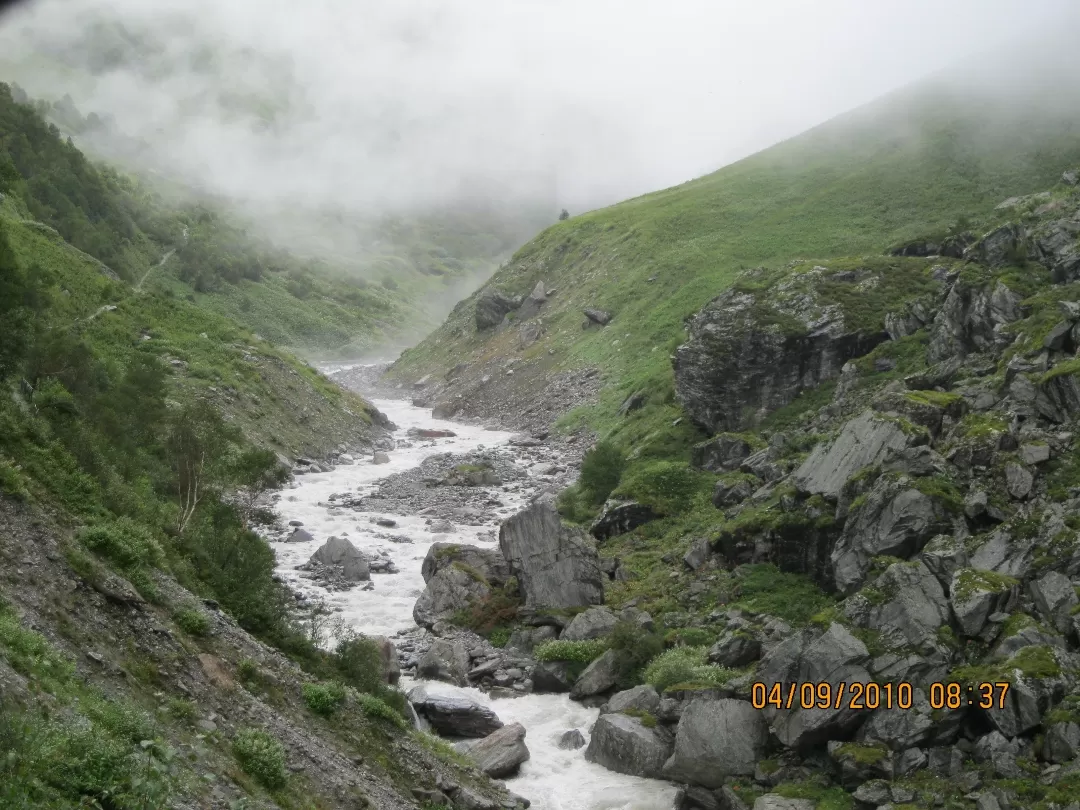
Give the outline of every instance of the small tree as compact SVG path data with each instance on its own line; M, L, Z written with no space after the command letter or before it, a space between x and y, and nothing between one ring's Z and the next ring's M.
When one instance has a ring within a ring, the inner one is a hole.
M563 209L558 217L559 221L564 221L568 219L570 215L566 209Z
M230 477L237 487L237 504L244 529L249 529L253 515L257 512L260 499L267 491L281 487L289 477L289 471L280 464L272 451L258 448L252 448L238 455L230 466Z
M198 400L177 411L171 421L171 428L166 441L166 447L174 468L180 509L177 521L177 532L183 534L200 503L225 470L224 463L230 442L235 439L235 432L229 428L215 408L204 400Z

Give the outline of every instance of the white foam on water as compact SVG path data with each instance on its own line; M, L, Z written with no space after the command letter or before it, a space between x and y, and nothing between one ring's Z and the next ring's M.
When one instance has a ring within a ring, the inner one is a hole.
M411 427L453 430L456 437L432 440L411 440L414 446L389 452L390 464L374 465L366 458L329 472L300 476L294 486L283 492L277 508L284 520L300 520L315 539L305 543L273 543L280 575L300 592L325 599L349 625L361 633L387 635L414 627L411 609L424 587L420 566L435 537L428 531L423 517L364 512L334 506L328 499L333 493L368 494L379 479L419 466L429 455L464 452L507 445L510 433L432 419L429 411L398 400L374 400L374 404L399 427L394 437L407 440L406 431ZM676 789L668 783L618 774L584 760L584 748L574 751L559 750L556 742L563 732L578 728L587 739L599 710L587 708L563 695L527 695L520 698L493 700L479 690L458 688L443 683L425 682L429 690L441 694L463 694L493 708L504 723L520 722L527 730L526 743L532 755L515 778L506 780L511 790L530 799L535 810L670 810ZM331 536L346 537L369 558L387 552L401 573L372 575L374 589L329 593L300 576L294 567L304 562ZM493 541L479 537L492 527L457 526L452 535L439 535L439 540L493 547ZM493 511L502 518L521 508L522 495L499 493L504 506ZM382 528L369 521L371 517L388 517L398 522L395 528ZM413 543L394 543L388 535L407 535Z

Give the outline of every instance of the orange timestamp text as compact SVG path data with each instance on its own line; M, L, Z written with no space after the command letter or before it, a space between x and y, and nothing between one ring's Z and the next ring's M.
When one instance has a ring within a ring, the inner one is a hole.
M809 682L773 683L755 682L751 689L751 702L755 709L791 709L874 710L880 708L912 709L915 704L915 687L907 682L878 684L857 682L847 683ZM924 688L931 709L958 709L970 706L987 710L1004 708L1010 684L1006 682L988 682L969 684L953 682L934 682Z

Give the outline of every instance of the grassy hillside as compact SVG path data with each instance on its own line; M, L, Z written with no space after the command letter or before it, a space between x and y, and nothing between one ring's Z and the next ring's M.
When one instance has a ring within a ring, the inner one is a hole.
M908 88L705 177L559 223L522 248L488 285L512 294L527 294L539 280L558 291L542 312L545 334L524 352L507 332L476 332L472 300L461 303L437 332L401 357L391 374L409 380L460 363L521 354L546 370L595 365L602 369L607 386L601 407L588 414L589 423L603 430L614 427L618 406L633 390L649 390L652 408L619 428L640 435L634 421L678 417L678 409L654 407L672 401L671 351L683 341L682 321L731 284L738 271L755 266L774 266L798 258L822 259L877 253L891 243L944 232L962 220L986 217L1003 198L1052 186L1065 168L1080 161L1080 87L1073 72L1061 71L1044 78L1041 95L1029 96L1018 79L995 95L941 78ZM606 309L615 317L604 330L582 330L582 308ZM496 378L495 385L513 385L514 379Z

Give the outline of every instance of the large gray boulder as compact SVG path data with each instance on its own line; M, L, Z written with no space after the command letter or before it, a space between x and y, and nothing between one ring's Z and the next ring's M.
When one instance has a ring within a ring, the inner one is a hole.
M335 537L330 537L311 557L309 563L319 565L340 568L345 579L353 582L370 579L370 570L368 561L360 551L347 539Z
M1031 581L1028 586L1028 592L1039 611L1053 627L1063 634L1069 632L1072 614L1078 603L1076 590L1068 576L1052 570L1036 580Z
M570 693L572 699L579 700L608 692L616 685L618 679L617 660L615 652L609 649L588 665L574 683Z
M761 711L757 710L748 702L729 699L713 700L697 698L693 700L684 708L677 727L673 754L663 767L664 778L700 785L712 789L720 788L728 777L753 775L757 763L763 756L769 734L769 730Z
M738 435L721 434L707 441L694 445L691 450L691 466L716 473L729 472L738 470L743 461L752 454L753 450L744 437Z
M454 565L438 572L428 582L423 592L414 605L413 617L417 624L430 629L439 621L449 619L458 611L467 609L477 601L490 596L492 588L465 570Z
M581 641L601 638L610 634L618 622L618 618L609 608L600 606L590 608L576 615L560 636L560 640L573 641Z
M908 444L908 437L896 422L867 410L856 418L846 423L837 439L831 444L819 444L792 476L793 483L802 491L809 494L819 494L834 499L839 495L845 483L861 469L881 463L891 452L902 450Z
M475 321L477 329L481 331L492 328L499 325L508 313L518 308L522 302L520 298L511 297L494 288L489 288L478 296L475 306Z
M463 642L459 640L437 639L422 656L417 667L417 676L424 679L441 681L461 686L467 686L470 659Z
M602 709L602 713L635 711L655 714L660 704L660 696L652 685L645 684L636 686L615 694Z
M467 572L474 572L489 584L500 588L510 577L509 566L502 554L495 549L485 549L469 545L437 542L430 547L422 564L421 571L425 584L441 571L456 565Z
M605 503L599 515L591 525L589 531L591 535L599 540L603 540L629 532L636 528L660 517L651 507L631 500L624 500L612 499Z
M1004 609L1016 580L992 573L969 568L962 568L954 572L949 589L951 607L962 635L969 638L977 638L985 627L990 616Z
M495 731L469 747L465 755L475 762L481 771L491 778L504 778L512 776L519 770L521 764L530 759L530 753L525 744L526 729L519 723L512 723Z
M673 744L670 732L660 727L647 727L639 718L617 713L600 715L592 729L590 742L585 752L585 759L615 772L650 778L660 778L666 761L671 756Z
M919 551L929 539L948 528L944 510L934 499L915 488L908 481L881 477L859 505L851 510L842 533L831 554L836 586L841 593L850 594L863 584L875 557L888 556L906 559Z
M772 648L759 664L757 677L768 689L779 682L784 688L791 683L829 683L836 694L841 684L866 683L872 680L867 668L871 658L865 645L840 623L832 623L825 632L806 630L791 636ZM762 713L772 731L786 747L807 750L830 739L844 736L855 728L862 718L860 711L851 709L846 702L839 707L803 709L799 707L791 709L766 708Z
M742 430L766 414L791 402L802 391L837 377L846 361L864 354L886 338L884 331L867 334L847 330L838 308L803 304L814 297L792 289L791 295L777 295L776 289L759 295L732 288L716 297L691 319L687 341L676 350L674 364L676 396L692 420L710 433ZM776 328L776 320L783 320L792 325L790 331Z
M499 545L513 575L517 577L527 608L567 608L602 604L604 575L601 570L595 544L582 530L564 525L556 511L554 496L547 494L537 499L526 508L504 521L500 528Z
M462 696L445 696L430 693L424 685L420 684L412 688L408 694L408 698L418 715L426 719L437 733L445 736L458 737L483 738L503 727L502 723L494 712L472 699Z

